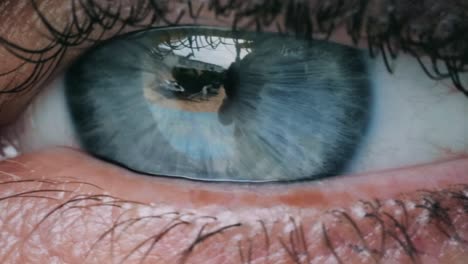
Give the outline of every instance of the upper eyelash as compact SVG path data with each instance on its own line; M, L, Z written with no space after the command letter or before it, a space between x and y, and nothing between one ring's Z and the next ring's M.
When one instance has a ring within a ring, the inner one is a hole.
M185 8L180 9L174 20L169 20L168 15L175 11L169 7L170 0L135 0L124 15L123 5L109 5L105 7L98 4L98 0L70 0L71 12L71 21L61 30L56 29L38 7L35 0L29 1L50 35L50 42L42 49L27 49L0 36L0 45L23 62L13 69L0 74L0 79L9 76L28 64L34 65L33 71L27 79L18 84L7 83L1 93L14 93L27 90L40 81L50 78L70 48L86 45L91 46L102 41L106 32L113 30L113 36L118 35L127 28L142 29L149 28L156 24L162 24L167 26L178 25L184 16L189 16L195 23L205 8L219 17L233 17L232 29L236 30L254 27L260 32L266 27L274 25L280 33L291 33L304 37L312 37L312 34L322 34L324 39L328 39L337 28L344 25L353 42L357 44L365 32L370 55L374 56L380 54L383 58L388 70L393 71L391 61L398 57L399 52L408 53L417 58L422 68L429 77L436 80L451 79L455 87L468 97L468 89L460 79L460 75L468 71L468 41L465 37L468 33L468 5L459 0L420 0L416 1L398 0L318 0L313 3L309 0L267 0L257 1L235 0L211 0L207 1L189 0L179 0L177 4L184 4ZM86 17L78 17L77 10L84 11ZM92 36L97 28L102 30L97 37ZM429 56L429 62L423 62L422 55Z

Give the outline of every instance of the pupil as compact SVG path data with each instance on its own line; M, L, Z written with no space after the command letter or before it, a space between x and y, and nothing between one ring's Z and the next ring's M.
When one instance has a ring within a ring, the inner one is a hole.
M227 70L220 66L210 63L198 61L181 55L172 54L165 57L165 60L171 60L175 64L163 80L157 80L150 91L146 92L151 94L148 99L151 102L160 105L165 105L170 108L174 107L184 111L193 112L224 112L227 108L229 103L229 99L233 99L238 82L238 76L236 63L233 63Z
M194 65L187 65L191 68L178 67L174 67L172 71L172 76L175 81L165 81L171 85L164 86L165 89L171 92L176 97L183 100L191 100L195 101L208 100L212 97L217 97L220 93L224 71L223 69L216 69L214 65L192 63Z
M164 81L158 80L158 82L149 93L153 93L153 96L148 96L148 100L153 103L159 105L165 105L169 108L176 108L183 111L192 112L217 112L220 122L224 125L230 125L233 121L232 115L233 103L238 94L239 76L240 59L230 65L227 69L215 64L193 60L191 56L187 57L179 55L172 54L166 56L166 60L177 61ZM165 100L154 100L154 98L162 98Z

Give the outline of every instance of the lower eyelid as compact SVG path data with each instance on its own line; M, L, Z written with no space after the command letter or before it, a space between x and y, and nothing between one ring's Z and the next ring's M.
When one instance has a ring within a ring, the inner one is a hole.
M182 206L196 207L216 204L228 207L248 206L253 205L263 207L282 205L296 207L313 207L324 208L332 206L342 206L352 201L361 199L384 198L390 198L402 193L425 189L435 189L468 181L468 158L463 158L423 165L368 174L341 176L331 179L308 183L276 184L255 185L243 184L230 184L224 183L216 184L161 178L157 178L136 174L98 160L78 151L66 148L54 148L35 153L25 154L18 159L22 163L31 160L40 165L41 171L36 171L36 175L43 175L47 177L72 177L101 186L112 193L114 191L127 199L150 203L158 202L169 203L178 203ZM65 170L67 175L60 175Z
M258 243L265 243L260 219L262 220L269 235L271 251L280 252L284 249L278 239L284 236L285 242L297 230L296 226L302 228L312 257L319 255L333 257L324 240L324 229L333 248L339 249L348 248L350 243L361 243L352 226L353 222L365 235L370 247L376 247L375 240L383 230L365 216L367 211L364 202L375 203L385 210L380 217L396 217L406 228L409 221L413 224L420 220L412 218L404 220L406 214L422 217L419 224L409 228L416 228L417 233L405 232L410 235L416 248L430 247L438 250L452 239L442 235L436 225L424 221L424 210L416 208L426 192L427 199L441 195L442 199L450 199L450 185L468 181L468 159L463 159L374 174L350 176L305 184L257 186L243 186L227 184L203 184L184 181L160 179L137 175L94 159L85 154L68 149L57 148L24 155L10 162L0 162L0 171L17 176L16 180L33 179L88 183L76 186L72 184L53 185L53 189L69 188L79 195L105 194L111 204L114 199L127 201L128 206L116 207L108 222L102 222L105 208L97 207L93 199L86 210L64 210L51 215L38 228L35 234L49 238L59 235L66 239L79 237L83 239L81 230L86 226L89 241L95 241L105 229L125 218L131 212L140 217L176 212L186 216L190 224L184 229L176 230L155 246L162 245L166 248L178 244L177 249L189 247L203 225L207 234L220 228L232 226L216 238L207 239L203 247L196 247L190 259L207 258L203 253L206 248L238 259L238 242L255 241L258 250ZM127 234L147 236L169 223L152 219ZM464 217L461 213L458 218L452 218L456 234L464 238L468 231L462 227ZM403 250L391 236L386 241L384 250ZM219 247L220 243L225 246L234 241L236 246L228 246L236 252L225 252L226 247ZM64 225L70 221L67 212L81 225ZM47 184L34 183L33 188L48 188ZM35 212L37 207L25 206L23 211ZM195 223L193 219L204 219L212 224ZM431 251L421 254L422 258L434 257ZM390 219L386 231L396 230ZM342 257L352 253L345 251L334 252ZM450 210L459 210L461 205L451 204ZM39 203L44 209L44 204L27 197L31 204ZM135 236L116 236L130 239L123 243L131 242ZM406 210L403 214L399 203L404 203ZM279 258L289 259L285 251ZM130 249L135 247L134 242L127 245ZM386 258L393 259L388 256L393 254L385 251ZM253 256L264 254L255 250ZM64 194L64 201L68 201L68 194ZM448 211L456 216L458 211ZM8 177L4 175L1 179L5 181ZM0 194L4 190L0 183ZM24 215L24 219L29 219L30 215ZM438 194L442 189L448 192ZM19 187L18 183L9 187ZM414 190L421 190L420 195ZM36 216L45 212L37 212ZM52 227L55 232L49 232Z

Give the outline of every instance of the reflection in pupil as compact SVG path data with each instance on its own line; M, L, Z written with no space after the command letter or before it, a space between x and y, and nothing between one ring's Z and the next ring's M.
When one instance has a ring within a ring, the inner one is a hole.
M165 89L171 91L173 96L179 99L183 99L197 101L209 100L212 97L219 96L224 74L224 71L220 72L213 71L193 68L192 69L184 68L174 67L172 71L172 75L174 79L174 85L179 86L179 89L171 89L172 87Z
M170 71L165 80L157 80L158 83L153 87L153 91L161 95L167 102L162 102L159 100L152 100L156 103L170 107L176 104L180 110L199 112L217 112L226 96L225 86L226 70L218 65L194 60L181 56L171 55L177 63Z
M159 50L168 53L163 56L162 60L169 68L166 75L164 75L162 80L156 80L150 92L146 91L146 96L149 101L157 105L189 112L218 112L220 122L225 125L232 124L232 119L229 113L231 102L236 95L236 88L239 83L239 66L241 59L241 52L242 48L246 48L248 44L230 44L235 51L235 58L225 61L233 63L227 68L214 63L204 62L196 59L193 51L187 56L179 55L160 47ZM202 50L216 50L216 47L211 46L208 48L202 48Z
M157 62L158 76L150 86L152 91L145 91L146 99L152 103L163 107L190 112L208 112L224 114L234 96L238 83L238 67L233 66L239 64L246 55L252 52L254 45L253 41L230 36L222 37L195 35L182 36L179 40L175 41L169 37L166 41L164 38L156 39L156 46L153 50Z

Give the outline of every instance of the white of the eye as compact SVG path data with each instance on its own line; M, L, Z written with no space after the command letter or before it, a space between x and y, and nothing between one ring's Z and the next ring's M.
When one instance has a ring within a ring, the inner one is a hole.
M373 70L374 100L373 116L368 134L364 142L350 168L350 172L365 172L395 168L432 162L449 158L455 154L468 152L468 122L466 118L468 114L468 99L461 94L456 92L451 81L433 81L425 74L415 58L407 56L400 56L395 65L395 71L393 75L389 74L381 58L371 63ZM468 76L464 76L464 84L468 84Z
M65 97L64 80L63 75L59 77L44 87L43 91L35 98L22 115L12 126L7 129L4 135L11 141L17 142L18 151L25 153L42 149L46 147L57 146L78 147L77 140L72 128L71 118L67 107Z

